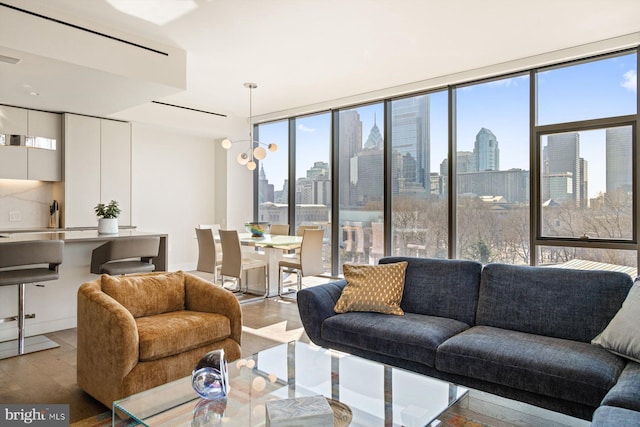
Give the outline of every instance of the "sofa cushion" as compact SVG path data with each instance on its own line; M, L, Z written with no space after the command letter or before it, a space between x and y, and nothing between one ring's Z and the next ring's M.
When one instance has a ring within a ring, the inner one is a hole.
M640 425L640 412L638 412L622 408L607 406L602 406L597 408L593 416L591 427L623 427L636 426Z
M344 264L343 269L345 279L347 284L343 291L334 308L336 313L343 313L351 311L363 311L399 315L403 315L400 303L403 293L407 261L384 265L366 265Z
M621 308L606 327L603 332L593 339L592 343L600 346L614 353L632 360L636 362L640 362L640 331L638 327L640 324L640 281L636 280L625 300Z
M616 406L640 412L640 364L633 362L629 362L626 366L623 371L614 387L609 391L601 403L603 405Z
M473 378L547 396L597 407L607 392L616 382L625 365L624 360L601 348L586 343L536 335L484 326L476 326L453 337L443 343L438 349L436 359L436 368L441 371Z
M352 312L329 317L323 322L321 330L321 338L326 341L359 348L365 350L420 363L433 367L435 363L436 348L447 339L469 328L467 324L452 319L408 313L403 316L389 316L377 313L361 312Z
M580 341L588 343L603 330L620 308L632 285L631 277L625 273L610 271L591 271L544 267L498 264L488 264L483 269L480 287L476 324L553 337Z
M127 309L135 318L179 310L184 310L185 304L184 273L181 271L165 273L148 273L126 276L110 276L105 274L101 276L101 284L103 292L112 297Z
M383 264L404 261L408 262L405 278L405 285L402 298L401 307L404 311L408 312L455 319L470 325L474 325L477 306L482 264L474 261L403 257L384 257L378 263Z
M220 314L182 310L137 318L136 322L139 336L139 361L149 361L182 353L195 348L221 340L230 336L231 332L229 319L225 316Z

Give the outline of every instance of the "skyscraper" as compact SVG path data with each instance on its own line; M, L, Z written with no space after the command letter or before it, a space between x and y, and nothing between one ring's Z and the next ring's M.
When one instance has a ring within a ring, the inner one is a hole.
M351 197L351 166L352 158L356 156L362 149L362 124L359 114L356 110L345 110L340 112L339 125L339 134L340 148L339 159L340 193L340 204L345 206L349 205Z
M413 187L418 184L425 189L425 195L429 195L430 191L430 137L429 114L429 95L420 96L394 100L391 107L392 123L392 144L394 152L399 154L398 158L399 162L395 165L397 169L397 178L403 179L406 185Z
M619 190L625 192L632 192L632 130L631 126L618 127L606 129L606 192L609 193Z
M477 134L474 145L474 149L475 171L479 172L486 171L495 171L500 170L499 159L500 152L499 151L498 142L495 135L489 130L483 127Z
M580 150L579 133L575 132L570 132L566 133L547 135L547 144L543 149L543 179L547 180L559 176L571 176L572 182L572 193L568 198L575 201L576 207L584 207L588 205L587 170L587 162L580 158Z
M350 205L363 205L372 201L383 201L383 177L384 169L383 165L384 155L384 141L377 125L374 119L374 124L364 145L364 149L351 159L350 169L351 192Z

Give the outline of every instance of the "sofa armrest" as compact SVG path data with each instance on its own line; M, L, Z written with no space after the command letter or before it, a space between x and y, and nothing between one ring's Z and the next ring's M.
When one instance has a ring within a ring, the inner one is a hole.
M123 378L137 365L139 358L139 341L136 323L131 313L115 300L101 291L101 279L80 285L77 295L77 381L79 386L97 399L106 396L118 395L118 388L122 381L114 382L113 378Z
M629 361L620 375L617 382L609 391L600 404L605 405L618 407L640 412L640 364L632 361Z
M185 308L188 310L221 314L229 318L231 330L231 338L239 344L241 344L242 324L242 313L240 305L235 295L231 292L213 284L199 277L185 273Z
M323 340L321 336L321 328L324 320L336 314L334 307L346 285L345 279L321 285L303 289L297 292L297 302L302 323L307 334L314 343L320 346L328 347L328 343Z

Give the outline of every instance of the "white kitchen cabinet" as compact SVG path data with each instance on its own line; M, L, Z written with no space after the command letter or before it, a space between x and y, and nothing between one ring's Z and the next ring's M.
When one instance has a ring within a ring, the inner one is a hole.
M26 147L20 146L0 146L0 179L27 179L27 152Z
M96 227L98 222L92 207L101 202L107 203L111 200L117 200L122 211L119 217L119 226L131 225L131 127L129 123L65 113L64 138L65 162L64 160L65 182L64 227Z
M0 106L0 134L27 135L27 124L28 120L27 115L27 109L7 106Z
M26 134L27 128L27 110L8 106L0 106L0 132L3 136L4 145L0 145L0 179L27 179L27 151L25 146L14 146L10 145L11 135L22 136ZM20 143L24 143L23 137Z
M0 134L4 134L5 146L0 145L0 178L13 179L23 179L53 181L60 181L62 177L62 151L60 146L61 140L61 114L34 111L15 107L0 106ZM42 144L43 148L37 148L28 146L30 142L47 140L47 144ZM18 146L9 145L11 135L22 144Z
M27 147L28 151L28 179L34 180L53 181L62 181L62 119L60 114L29 110L28 113L28 136L37 138L36 142L43 141L43 144L39 144L35 147Z
M102 119L101 125L101 201L107 203L111 200L118 201L121 213L118 219L119 226L131 225L131 127L130 123Z

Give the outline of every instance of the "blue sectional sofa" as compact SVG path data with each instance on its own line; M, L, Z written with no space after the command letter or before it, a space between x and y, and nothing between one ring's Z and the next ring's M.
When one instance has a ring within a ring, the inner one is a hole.
M398 257L384 257L379 264L408 261L401 305L404 316L367 312L336 313L333 309L347 283L341 280L299 291L297 299L301 320L310 339L318 345L339 350L469 387L588 420L594 419L594 425L604 426L616 419L637 420L640 409L640 366L589 342L607 326L620 308L633 283L628 274L608 271L590 271L497 264L483 265L475 261Z

